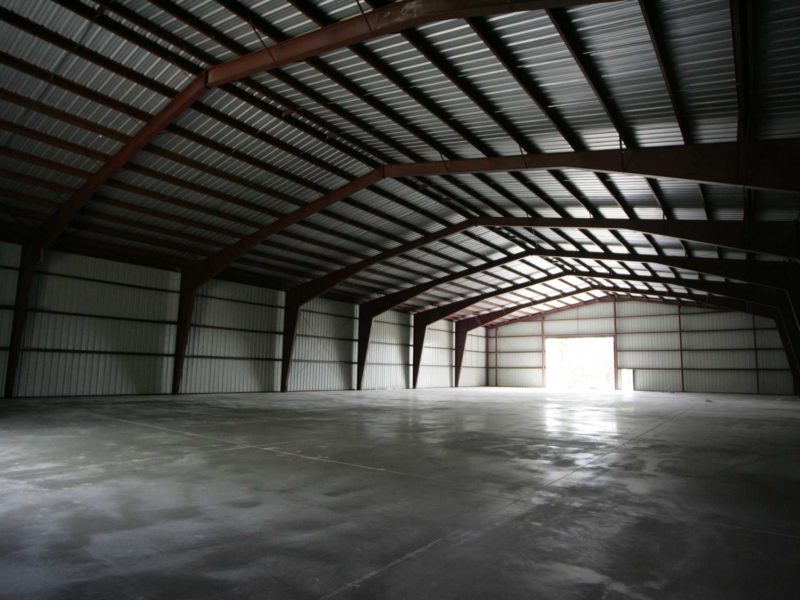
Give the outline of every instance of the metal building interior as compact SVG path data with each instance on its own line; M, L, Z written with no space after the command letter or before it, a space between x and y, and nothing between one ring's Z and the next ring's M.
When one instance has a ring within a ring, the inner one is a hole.
M779 0L0 0L0 386L0 598L797 598L800 588L800 111L800 1Z

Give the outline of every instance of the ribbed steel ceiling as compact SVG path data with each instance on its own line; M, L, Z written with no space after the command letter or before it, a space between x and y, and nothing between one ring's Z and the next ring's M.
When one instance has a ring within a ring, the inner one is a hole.
M104 245L118 253L155 257L172 268L204 258L381 164L545 152L737 141L740 131L732 15L728 0L620 1L560 10L517 13L484 19L442 21L333 52L209 91L96 193L63 237L72 247L95 253ZM2 149L0 213L6 238L31 232L202 69L387 3L350 0L229 0L121 2L117 0L6 0L0 8L0 137ZM742 189L571 170L386 179L282 231L240 259L230 271L278 289L304 282L472 216L515 216L741 220L746 200ZM489 230L478 227L374 265L336 287L334 296L360 301L531 248L706 256L744 256L658 236L593 230ZM800 4L792 0L759 1L755 44L758 139L800 138ZM434 288L402 306L414 310L569 269L620 269L631 274L675 273L662 267L530 257ZM589 285L565 271L565 278L478 304L458 316L541 298L547 310L546 298ZM798 219L797 195L752 191L756 219ZM680 106L676 108L663 69L674 72ZM655 19L664 38L656 40L649 27ZM657 287L631 283L637 289L652 291Z

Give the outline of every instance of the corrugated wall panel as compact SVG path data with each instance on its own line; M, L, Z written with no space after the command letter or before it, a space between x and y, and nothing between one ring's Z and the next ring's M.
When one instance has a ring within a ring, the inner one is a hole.
M503 387L542 387L542 372L538 369L498 369L497 374L497 385Z
M579 335L586 336L592 335L601 336L606 336L613 335L614 331L614 322L612 318L604 318L602 319L582 319L577 321L577 330Z
M681 305L680 310L681 314L685 315L694 314L704 314L711 313L720 312L720 309L711 307L706 307L686 305Z
M766 317L759 316L755 316L755 324L756 328L775 328L776 326L775 321Z
M789 395L793 394L794 385L790 371L778 371L776 372L759 372L759 389L762 394L774 394Z
M193 326L187 351L187 355L194 357L261 358L279 359L281 351L281 336L274 334L266 334L258 332L252 332Z
M538 352L528 352L519 351L511 353L503 353L498 356L498 366L502 368L514 367L525 368L540 368L542 365L542 353Z
M678 314L678 307L673 305L648 302L628 301L617 302L617 317L660 315Z
M32 309L28 316L16 392L21 396L142 394L165 393L169 389L174 341L174 322L177 311L177 273L92 258L53 252L39 266L34 283Z
M7 350L0 350L0 389L3 389L5 385L6 367L7 366L8 352Z
M341 390L355 388L354 373L357 322L356 313L356 305L317 297L302 308L298 318L297 336L289 384L289 390L305 391L310 390Z
M141 286L177 292L180 288L180 276L177 272L166 270L134 265L97 258L59 252L48 252L41 268L48 273L81 278L90 278L107 282Z
M336 390L348 390L354 388L354 369L352 363L340 362L294 362L292 369L292 375L289 389L295 391Z
M0 266L5 267L9 267L14 269L18 269L21 253L21 246L6 242L0 242Z
M634 371L634 389L644 391L661 391L670 392L681 391L681 374L680 370L660 370L638 369Z
M486 385L486 371L484 367L463 367L459 384L459 387L477 387Z
M640 333L618 334L617 339L617 347L619 351L637 351L660 350L680 350L680 336L678 332L673 333L660 333L656 334L648 333Z
M688 370L684 372L685 391L690 392L749 393L756 393L757 389L755 371L737 370L715 371L692 371Z
M625 351L620 351L618 354L618 368L623 369L658 368L680 368L681 364L681 355L679 351L637 351L633 352Z
M686 351L683 352L684 369L748 369L752 370L756 368L755 352L752 350L700 350Z
M283 306L283 292L278 291L265 288L220 280L213 279L200 288L197 295L213 298L219 298L225 300L235 300L257 304Z
M354 351L353 341L348 339L339 339L311 336L299 336L295 342L294 357L294 362L322 362L354 364L353 350Z
M15 300L17 273L17 269L9 267L0 267L0 305L11 306L13 305Z
M789 363L785 351L782 349L770 350L764 350L760 349L758 352L758 369L778 369L789 370Z
M580 319L590 319L609 318L613 317L614 311L614 307L612 302L601 302L578 307L576 310L576 316ZM574 311L566 311L562 314L568 314Z
M20 258L20 246L3 242L0 242L0 307L4 306L8 308L0 308L0 389L4 388L8 353L7 349L10 342L11 325L13 318L13 306L16 290L17 270Z
M186 373L183 388L184 393L235 393L273 391L279 390L280 363L272 360L229 360L218 358L211 359L195 358L187 358L185 368Z
M35 290L32 305L34 309L84 314L88 315L157 320L174 320L177 313L178 294L168 291L121 286L113 283L83 280L45 274L37 274L34 284Z
M515 336L532 336L539 335L541 324L537 321L522 321L524 322L519 322L497 328L497 333L498 337Z
M778 349L783 349L783 345L779 333L777 329L761 329L756 331L756 342L759 348Z
M195 301L195 307L193 317L193 324L215 327L253 331L262 331L278 333L282 331L283 319L283 309L267 304L246 303L237 301L230 301L198 295Z
M561 320L551 321L545 320L544 327L545 337L550 336L575 336L579 335L578 324L578 320L565 320Z
M420 369L418 388L452 387L454 383L453 379L454 375L452 366L425 366Z
M631 317L618 319L617 326L618 333L642 332L676 332L679 330L678 315L673 315ZM619 305L627 304L624 302Z
M175 326L170 324L44 313L33 316L25 338L25 348L40 350L88 351L112 353L119 352L158 354L170 355L174 349Z
M407 367L400 366L395 368L374 365L366 369L364 376L363 389L367 390L386 389L405 389L410 387L411 382Z
M404 367L408 366L408 355L409 357L408 347L398 344L370 342L367 358L367 372L371 371L373 367L378 367L391 365L393 366Z
M503 337L497 338L497 352L532 351L539 351L543 348L541 338L538 334L535 336ZM491 344L490 351L493 351Z
M348 315L341 315L329 313L309 312L301 310L298 320L297 333L302 336L307 336L319 338L328 338L345 339L351 341L356 340L356 320L354 314ZM355 308L353 305L353 313Z
M454 385L454 373L453 369L454 353L454 325L452 321L440 320L429 325L423 350L418 384L418 388L429 387L448 387Z
M753 322L751 315L740 313L721 312L723 313L690 314L682 316L682 326L685 331L716 331L726 329L751 329Z
M486 362L486 329L482 327L474 330L467 335L466 348L459 385L461 387L470 387L483 386L487 385Z
M279 383L283 296L281 292L238 283L212 280L198 291L189 339L182 391L186 393L226 393L278 391Z
M754 343L753 334L751 329L727 331L723 330L698 332L690 331L683 331L683 347L686 350L694 350L728 348L752 348Z
M114 354L38 352L27 351L22 353L18 383L18 396L57 396L143 394L162 394L168 391L171 375L172 361L167 357L123 355Z
M370 346L368 352L366 369L364 374L363 389L402 389L410 387L410 334L411 318L409 314L395 311L389 311L374 318Z

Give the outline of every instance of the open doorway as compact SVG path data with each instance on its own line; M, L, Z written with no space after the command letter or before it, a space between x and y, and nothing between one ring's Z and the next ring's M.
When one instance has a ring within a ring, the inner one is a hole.
M555 389L596 389L611 390L615 389L614 368L614 337L547 337L545 341L545 362L547 387Z

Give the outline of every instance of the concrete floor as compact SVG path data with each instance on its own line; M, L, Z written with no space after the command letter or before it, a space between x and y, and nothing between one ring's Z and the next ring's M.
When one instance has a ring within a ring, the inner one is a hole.
M557 393L526 389L481 389L86 399L8 404L0 414L0 598L168 598L641 598L800 598L800 402L763 397L686 394Z

